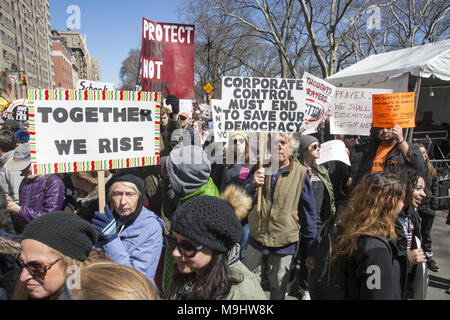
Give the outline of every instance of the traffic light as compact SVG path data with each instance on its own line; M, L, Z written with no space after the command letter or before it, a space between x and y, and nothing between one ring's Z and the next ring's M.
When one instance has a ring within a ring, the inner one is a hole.
M22 82L20 83L24 86L27 86L28 82L27 84L27 77L28 76L24 75L22 77Z

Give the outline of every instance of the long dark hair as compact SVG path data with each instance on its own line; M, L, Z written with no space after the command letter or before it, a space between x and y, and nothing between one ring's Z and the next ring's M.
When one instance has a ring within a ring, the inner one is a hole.
M188 292L179 294L181 295L176 298L182 300L222 300L226 298L230 291L232 286L241 282L244 279L235 279L228 264L228 252L224 253L220 253L213 250L211 261L203 268L201 277L197 278L194 273L186 274L179 272L177 265L174 266L173 282L170 291L175 288L182 288L187 282L194 281L192 289Z

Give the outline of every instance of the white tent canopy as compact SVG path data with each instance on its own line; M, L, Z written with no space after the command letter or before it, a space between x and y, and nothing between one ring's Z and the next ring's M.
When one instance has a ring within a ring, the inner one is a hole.
M407 77L409 74L423 78L428 78L432 76L445 81L450 81L450 40L445 40L439 42L388 52L370 56L347 68L325 79L336 86L347 87L357 87L392 88L396 92L403 91L407 91Z
M439 42L388 52L370 56L347 68L325 79L332 84L339 87L368 88L378 88L393 89L393 92L406 92L416 83L416 97L418 101L416 112L416 121L422 119L426 112L431 113L434 123L450 122L449 102L450 98L450 39ZM417 83L411 79L412 76L417 77Z

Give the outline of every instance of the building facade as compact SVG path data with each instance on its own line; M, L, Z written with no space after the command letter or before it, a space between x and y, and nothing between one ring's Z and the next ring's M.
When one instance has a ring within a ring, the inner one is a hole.
M49 0L0 0L0 34L1 38L0 49L0 71L5 71L17 77L17 82L13 83L13 91L10 98L21 98L27 96L27 89L40 88L51 89L55 87L55 81L54 68L52 56L52 45ZM21 86L21 77L26 75L28 86Z
M74 62L76 63L76 59L71 50L57 31L53 29L52 34L52 41L53 51L52 53L54 66L55 80L55 88L75 89L76 81L74 84L74 77L73 73L77 68L73 66Z

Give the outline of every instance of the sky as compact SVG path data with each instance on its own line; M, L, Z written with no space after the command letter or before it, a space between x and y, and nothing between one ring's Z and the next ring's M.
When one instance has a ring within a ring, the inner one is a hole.
M66 31L68 23L76 25L76 21L73 17L74 10L67 13L68 8L73 5L80 8L80 30L73 27L71 29L87 36L87 45L91 58L99 59L102 82L108 82L120 85L119 71L123 60L127 59L130 49L141 48L142 19L143 17L156 22L165 22L180 23L176 9L183 0L128 0L124 1L110 0L49 0L52 30Z

